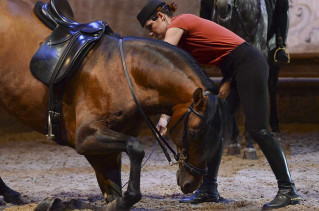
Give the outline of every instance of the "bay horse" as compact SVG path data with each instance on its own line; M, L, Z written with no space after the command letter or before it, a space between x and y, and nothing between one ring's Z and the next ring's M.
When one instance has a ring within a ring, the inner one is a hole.
M268 60L269 68L269 72L268 87L270 99L270 125L274 133L279 133L279 124L277 110L277 101L276 99L278 87L278 74L280 69L279 65L274 63L272 50L275 46L275 41L274 36L268 41L267 35L269 32L268 17L266 5L264 0L201 0L201 9L200 13L201 17L211 20L229 29L241 37L261 51ZM233 135L228 150L228 154L240 154L240 146L237 137L239 133L235 115L233 118ZM256 152L253 145L253 141L249 134L245 134L246 138L246 145L244 154L244 158L251 159L257 159Z
M144 156L144 150L137 137L143 125L142 115L133 99L123 70L125 65L135 93L136 99L146 115L155 115L164 113L172 116L168 127L172 139L176 146L178 154L179 166L177 173L177 182L183 193L190 193L197 189L207 171L207 160L214 155L222 139L222 129L223 121L221 111L221 101L214 95L209 92L214 89L214 85L193 58L183 51L164 42L150 39L133 37L118 38L105 34L95 48L90 51L78 69L66 84L65 91L63 96L61 120L62 130L60 143L75 149L79 154L84 155L95 171L97 180L101 191L108 205L102 208L106 210L128 210L141 199L140 183L141 163ZM35 18L32 11L34 4L28 0L1 0L0 5L0 38L1 42L0 59L0 106L7 112L35 131L46 134L45 126L47 122L48 102L48 87L36 79L31 73L29 68L30 60L41 44L49 35L52 31ZM130 175L127 190L122 195L121 182L121 152L126 152L130 160ZM22 203L21 194L9 188L0 177L0 195L4 196L5 201L15 203ZM120 46L122 46L123 60Z

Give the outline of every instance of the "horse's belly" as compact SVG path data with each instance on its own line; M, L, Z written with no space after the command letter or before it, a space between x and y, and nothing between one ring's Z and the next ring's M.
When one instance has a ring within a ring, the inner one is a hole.
M1 42L0 55L0 105L5 111L14 116L28 126L39 131L43 130L45 123L47 108L47 88L40 82L34 78L29 69L29 64L33 55L39 46L40 40L45 38L46 30L43 31L41 27L32 16L20 17L22 16L9 16L8 11L4 11L3 5L0 5L0 38ZM42 123L42 127L35 126Z

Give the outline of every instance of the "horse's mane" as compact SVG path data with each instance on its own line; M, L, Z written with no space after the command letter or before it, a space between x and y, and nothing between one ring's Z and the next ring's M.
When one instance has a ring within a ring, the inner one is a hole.
M206 73L191 55L185 51L175 46L163 41L148 38L138 37L133 37L130 36L122 38L125 40L141 40L147 43L149 43L156 46L160 48L165 48L165 50L169 49L170 50L176 54L186 62L191 68L197 76L198 76L205 87L205 89L212 92L217 95L218 91L218 90L215 84L209 78Z

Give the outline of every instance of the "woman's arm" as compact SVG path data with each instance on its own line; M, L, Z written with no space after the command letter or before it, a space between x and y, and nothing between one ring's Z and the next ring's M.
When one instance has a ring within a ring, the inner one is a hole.
M177 45L179 42L184 32L184 30L179 28L171 28L167 30L165 36L164 41L169 43L173 45ZM156 127L158 127L157 128L161 134L161 135L165 135L167 131L167 127L166 127L169 121L170 117L170 116L163 114L162 114L160 119Z
M179 42L181 38L185 31L183 29L177 28L171 28L167 30L165 36L164 41L176 46Z

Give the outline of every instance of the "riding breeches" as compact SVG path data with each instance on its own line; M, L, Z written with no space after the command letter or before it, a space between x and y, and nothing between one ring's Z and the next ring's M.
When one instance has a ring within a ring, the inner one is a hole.
M235 112L239 106L240 103L244 111L245 117L246 130L251 131L258 131L262 129L268 129L268 86L269 68L265 57L254 47L247 43L243 43L232 51L226 58L221 66L222 72L225 73L231 77L234 84L232 87L232 99L236 99L237 101L233 100L229 102L232 111Z

